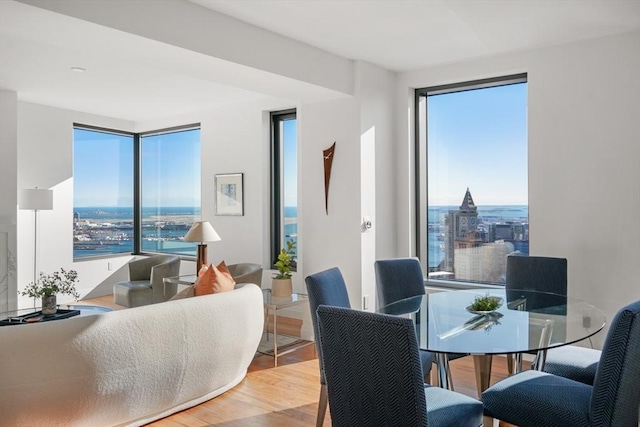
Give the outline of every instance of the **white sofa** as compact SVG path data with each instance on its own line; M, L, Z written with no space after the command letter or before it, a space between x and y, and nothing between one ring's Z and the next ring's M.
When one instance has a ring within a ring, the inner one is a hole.
M221 394L238 384L245 376L259 343L263 329L263 302L261 289L253 284L245 284L230 292L183 299L129 309L36 324L0 327L0 426L100 426L141 425L203 402Z

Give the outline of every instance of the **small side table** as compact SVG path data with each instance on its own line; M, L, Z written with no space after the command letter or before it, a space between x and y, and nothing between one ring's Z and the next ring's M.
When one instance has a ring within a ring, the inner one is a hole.
M272 355L274 358L274 367L277 367L277 361L279 357L292 352L302 347L313 344L313 341L307 341L299 339L287 345L285 349L278 349L278 340L277 325L278 311L287 308L303 304L308 303L308 296L305 294L294 293L289 297L275 297L271 295L271 289L263 289L265 316L265 330L267 342L269 340L268 321L269 314L273 313L273 351L263 352L263 354ZM282 333L281 336L287 336Z
M198 277L196 274L192 274L188 275L176 276L171 277L167 277L163 278L163 295L166 295L166 285L169 284L184 285L189 286L193 286Z

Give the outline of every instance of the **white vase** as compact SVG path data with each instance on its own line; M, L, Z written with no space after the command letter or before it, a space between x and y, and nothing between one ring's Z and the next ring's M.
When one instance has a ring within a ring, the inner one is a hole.
M42 312L45 316L49 316L53 315L57 313L57 302L56 295L52 295L50 296L42 296Z
M274 297L290 297L292 294L292 278L282 279L272 279L271 295Z

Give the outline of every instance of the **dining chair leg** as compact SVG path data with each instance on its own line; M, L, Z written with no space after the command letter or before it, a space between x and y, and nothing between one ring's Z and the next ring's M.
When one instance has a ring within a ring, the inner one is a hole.
M328 397L327 389L325 384L321 384L320 395L318 409L316 427L322 427L324 423L325 414L327 409Z

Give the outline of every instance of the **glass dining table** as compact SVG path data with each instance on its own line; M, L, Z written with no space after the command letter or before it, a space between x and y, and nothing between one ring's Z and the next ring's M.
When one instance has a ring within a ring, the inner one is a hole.
M476 374L476 382L479 396L489 385L493 355L516 354L535 352L534 369L543 369L547 350L581 341L599 332L605 326L605 316L602 310L580 299L556 294L523 290L486 289L435 292L400 300L378 309L379 313L410 316L414 320L420 348L435 353L440 387L451 389L448 353L468 354L473 356ZM502 299L500 308L489 312L475 312L470 308L476 297L495 296Z

